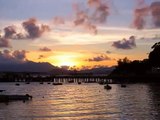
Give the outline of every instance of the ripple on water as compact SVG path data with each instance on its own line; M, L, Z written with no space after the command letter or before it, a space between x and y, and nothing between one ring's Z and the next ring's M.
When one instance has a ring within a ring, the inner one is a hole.
M156 93L153 86L141 84L129 85L125 88L121 88L120 85L112 85L112 89L108 91L104 89L103 85L93 84L83 84L79 85L75 84L67 84L60 86L54 86L50 84L45 84L41 85L38 83L32 83L28 85L21 83L21 85L17 87L12 83L7 84L7 83L0 84L0 88L7 90L8 94L24 94L28 93L33 95L33 100L29 102L24 103L20 102L12 102L8 105L0 104L0 120L108 120L106 119L113 120L143 120L141 119L148 120L158 120L159 118L160 109L158 106L160 103L160 94Z

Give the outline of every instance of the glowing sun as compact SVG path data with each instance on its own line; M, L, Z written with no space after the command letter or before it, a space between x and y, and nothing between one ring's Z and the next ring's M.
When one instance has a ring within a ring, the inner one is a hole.
M76 60L74 55L67 55L64 54L60 55L54 56L54 61L56 62L52 63L60 67L61 66L70 66L71 67L79 65L78 64L78 62Z

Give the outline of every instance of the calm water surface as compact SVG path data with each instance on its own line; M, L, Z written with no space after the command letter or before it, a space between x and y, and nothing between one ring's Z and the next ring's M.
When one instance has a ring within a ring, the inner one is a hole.
M144 84L137 84L129 85L125 88L121 88L120 85L112 85L112 89L108 91L104 89L103 85L95 84L87 84L85 83L80 85L74 84L65 84L61 86L54 86L51 84L43 83L45 84L33 83L30 84L20 83L20 86L15 86L15 83L0 83L0 89L4 89L6 90L5 94L24 94L28 93L33 96L33 100L24 103L21 101L15 102L11 102L7 105L3 103L0 103L0 120L160 120L160 89L159 85L155 85L151 84L150 85Z

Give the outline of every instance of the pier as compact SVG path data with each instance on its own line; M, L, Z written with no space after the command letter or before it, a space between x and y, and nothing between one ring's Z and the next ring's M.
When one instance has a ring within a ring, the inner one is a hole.
M51 82L60 83L58 82L63 83L76 83L80 82L85 83L97 83L102 82L109 83L113 83L115 82L106 75L53 75L38 73L15 73L9 74L5 73L7 74L1 74L0 78L0 82Z

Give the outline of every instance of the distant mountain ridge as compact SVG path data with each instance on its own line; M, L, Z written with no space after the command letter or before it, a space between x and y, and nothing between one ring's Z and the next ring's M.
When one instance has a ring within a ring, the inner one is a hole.
M99 68L95 68L84 70L79 71L79 73L84 73L97 74L106 74L106 75L110 73L111 73L111 70L112 72L115 67L97 67Z
M26 61L28 62L20 63L13 63L15 64L11 63L0 63L0 71L3 72L48 72L52 70L53 69L57 69L59 68L52 65L51 64L46 62L38 63L30 61Z
M49 73L55 75L73 74L74 74L74 69L73 71L61 68L54 66L51 64L47 62L38 62L38 63L30 61L25 61L27 62L17 63L0 63L0 72L42 72ZM113 67L98 67L100 68L95 68L83 70L78 71L75 73L82 74L87 74L85 73L94 74L108 74L115 68Z

